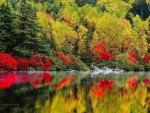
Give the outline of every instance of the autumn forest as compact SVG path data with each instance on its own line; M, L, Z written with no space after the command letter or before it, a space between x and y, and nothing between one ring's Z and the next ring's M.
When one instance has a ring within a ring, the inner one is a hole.
M0 70L7 70L11 71L16 70L55 70L88 70L92 69L91 65L93 64L100 68L101 67L106 66L110 68L117 68L122 69L128 71L150 71L150 0L0 0Z

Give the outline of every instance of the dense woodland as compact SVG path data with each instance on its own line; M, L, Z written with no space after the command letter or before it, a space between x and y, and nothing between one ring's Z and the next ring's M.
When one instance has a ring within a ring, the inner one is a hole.
M4 56L11 57L7 54L13 55L14 59L18 59L23 58L20 60L28 65L27 59L37 58L37 55L41 62L41 60L49 58L49 62L51 62L49 70L67 70L71 69L86 70L90 70L92 62L99 67L106 66L112 68L118 68L126 70L132 70L139 71L150 70L150 0L0 0L0 55L5 58L0 57L0 67L5 68L4 63L12 61L6 61L6 57Z

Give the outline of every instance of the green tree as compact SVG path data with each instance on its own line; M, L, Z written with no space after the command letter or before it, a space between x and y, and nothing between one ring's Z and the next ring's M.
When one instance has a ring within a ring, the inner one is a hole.
M9 3L5 3L1 5L0 10L0 51L6 52L10 52L11 49L13 45L14 39L13 40L14 36L13 29L14 29L13 25L13 21L14 17L13 10L10 3L8 2Z
M36 21L36 9L32 6L33 5L25 0L21 0L19 4L19 8L16 21L16 30L15 28L16 36L16 45L13 49L16 55L17 54L19 56L31 56L31 55L39 53L44 54L48 53L48 49L49 49L47 44L45 44L45 41L43 37L42 39L42 34L41 29Z

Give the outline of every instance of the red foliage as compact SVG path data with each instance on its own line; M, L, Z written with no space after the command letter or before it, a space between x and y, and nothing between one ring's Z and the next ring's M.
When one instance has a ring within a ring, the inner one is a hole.
M101 43L98 43L95 47L92 52L95 54L99 54L99 55L103 54L105 50L104 47L103 43L99 42Z
M150 87L150 78L145 78L144 77L143 82L145 85L145 86Z
M52 75L46 72L42 73L44 74L39 73L38 75L38 73L30 75L28 74L30 73L21 73L21 75L18 74L16 83L19 84L30 83L33 87L38 88L42 86L44 82L44 84L46 84L50 83L52 79Z
M73 27L73 24L70 19L66 18L64 18L66 23L71 27Z
M149 53L145 54L145 55L143 59L143 62L148 63L149 65L150 61L150 53Z
M16 82L18 84L23 84L28 83L30 79L29 78L28 74L22 75L23 74L20 75L18 74Z
M74 63L70 58L69 56L65 55L63 55L63 54L59 52L55 52L54 54L58 57L64 62L69 63L67 64L73 65Z
M137 58L137 54L133 52L133 53L130 54L130 56L128 56L128 60L135 64L137 64L138 63Z
M18 65L16 60L9 54L5 53L1 53L0 51L0 70L17 70L18 66L16 65Z
M100 88L101 86L103 90L109 89L114 83L116 81L112 80L105 80L107 81L100 80L99 82Z
M133 76L135 77L131 77L127 82L127 85L132 88L135 88L137 86L138 78L137 76Z
M63 87L68 86L70 83L74 78L73 76L70 76L62 80L57 84L55 85L54 89L59 89Z
M29 81L32 86L36 88L38 88L42 86L42 84L43 76L34 75L34 74L30 76Z
M98 59L100 60L98 61L109 60L113 61L114 59L114 57L110 52L106 51L102 42L101 42L99 43L95 46L95 47L92 52L95 54L99 55Z
M45 71L52 66L52 63L51 58L50 60L47 56L44 60L44 64L42 65L44 65L44 69Z
M104 90L100 87L93 87L92 89L92 93L93 92L95 96L100 97L100 98L103 97Z
M100 61L105 60L109 60L113 61L114 60L114 56L109 52L105 51L107 52L103 52L103 53L100 57L99 55L99 59Z
M52 75L46 72L44 72L43 75L44 82L47 84L52 80Z
M19 59L18 60L18 68L20 69L27 70L27 69L29 66L29 61L25 59L21 58Z
M2 75L0 75L0 89L5 89L10 87L15 83L17 78L17 74L15 73L11 73L4 76Z
M30 57L30 62L31 66L32 66L36 69L38 70L39 67L43 67L43 65L42 58L40 54L37 54Z
M109 89L114 83L116 81L112 80L107 80L103 81L105 80L100 80L99 82L99 86L94 86L92 89L92 91L94 94L95 95L98 97L103 97L104 95L105 90Z

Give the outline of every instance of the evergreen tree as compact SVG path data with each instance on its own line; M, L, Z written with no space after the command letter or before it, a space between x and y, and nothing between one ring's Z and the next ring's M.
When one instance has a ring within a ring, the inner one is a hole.
M11 49L13 45L14 39L13 28L14 30L13 25L13 20L14 16L13 14L13 10L10 3L8 2L9 3L2 4L0 8L0 51L6 52L10 52L10 48Z
M46 42L42 36L41 28L39 27L37 22L36 21L36 9L32 6L33 5L25 0L21 0L19 5L18 16L17 14L16 24L17 22L15 33L16 31L16 38L17 44L15 48L13 49L16 55L17 54L19 56L25 56L27 57L37 53L46 54L48 53L48 50L46 49L49 49L48 44L47 46Z
M78 6L81 7L85 5L86 4L90 4L95 5L97 1L98 0L75 0Z

